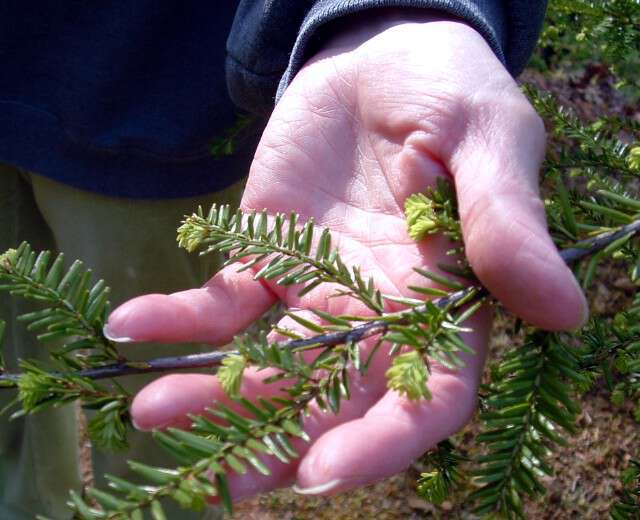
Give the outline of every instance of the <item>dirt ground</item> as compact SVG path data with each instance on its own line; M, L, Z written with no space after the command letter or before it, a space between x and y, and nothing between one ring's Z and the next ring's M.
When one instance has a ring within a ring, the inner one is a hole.
M611 404L608 391L602 386L583 397L583 410L578 422L579 432L565 448L558 449L551 459L556 474L544 482L548 490L546 495L526 506L528 518L538 520L562 520L575 519L594 520L607 518L610 504L621 487L619 480L620 472L637 453L640 431L630 406L620 408ZM377 484L329 499L302 497L287 489L263 495L238 505L234 519L239 520L326 520L475 519L471 504L466 503L463 492L436 508L416 495L415 482L418 472L411 469ZM637 106L629 106L613 87L612 81L602 69L596 67L585 71L580 77L546 76L530 71L521 78L553 92L566 104L570 105L588 120L606 113L620 113L640 119L640 111ZM598 313L611 311L635 289L616 271L604 277L591 293L592 310ZM503 319L496 323L492 343L493 359L512 343L507 333L510 321ZM463 450L472 447L474 434L478 427L473 422L456 437Z

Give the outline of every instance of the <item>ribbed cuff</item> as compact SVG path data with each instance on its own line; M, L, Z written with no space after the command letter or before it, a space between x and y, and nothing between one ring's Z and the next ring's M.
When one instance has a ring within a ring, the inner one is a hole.
M280 81L276 96L277 101L299 70L310 57L309 49L318 47L317 35L320 29L341 18L364 11L383 8L421 8L439 12L445 15L462 19L480 33L491 47L498 58L507 66L504 49L506 14L501 1L491 0L319 0L310 10L303 22L294 45L287 68Z

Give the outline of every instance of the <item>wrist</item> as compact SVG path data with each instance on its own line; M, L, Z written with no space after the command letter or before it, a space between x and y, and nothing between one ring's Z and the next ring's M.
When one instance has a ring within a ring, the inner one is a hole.
M428 9L408 8L380 8L371 9L340 18L327 25L318 38L322 43L316 51L315 57L333 55L352 50L374 37L396 26L407 24L421 24L426 26L438 22L446 22L467 25L463 22L446 13Z

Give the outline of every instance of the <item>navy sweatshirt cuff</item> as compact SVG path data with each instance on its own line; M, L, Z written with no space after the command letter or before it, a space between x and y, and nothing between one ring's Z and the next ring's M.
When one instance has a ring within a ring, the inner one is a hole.
M286 69L279 83L276 99L279 99L288 85L307 60L313 56L311 50L319 47L318 35L326 26L347 16L357 16L357 13L383 8L421 8L436 15L440 12L443 16L459 18L469 24L484 37L502 63L506 65L504 50L505 14L500 2L488 0L319 0L310 10L301 26Z
M547 4L546 0L328 0L303 1L275 0L268 2L245 0L240 6L228 41L227 82L231 96L235 103L246 110L268 113L305 62L317 51L332 24L346 17L356 16L361 12L384 8L401 8L424 9L436 14L463 20L481 34L510 73L516 76L523 70L539 37Z

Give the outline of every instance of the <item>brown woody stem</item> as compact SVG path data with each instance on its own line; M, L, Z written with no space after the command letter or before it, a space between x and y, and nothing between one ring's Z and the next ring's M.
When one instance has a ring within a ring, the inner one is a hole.
M124 361L66 374L61 373L60 376L70 375L96 380L140 374L168 372L183 369L192 369L218 367L227 356L239 353L235 351L215 351L206 353L172 357L157 358L146 361ZM293 350L313 348L324 348L346 343L357 342L372 336L385 333L391 325L403 324L409 314L420 310L421 306L398 312L386 314L381 318L366 322L346 331L325 333L307 338L293 340L283 344L284 348ZM627 235L634 235L640 231L640 219L609 233L605 233L578 243L573 247L560 251L561 256L567 264L571 264L585 257L601 251L617 240ZM483 286L474 285L453 293L446 297L436 299L431 302L439 307L455 306L457 302L473 303L489 294ZM21 377L19 373L0 375L0 381L17 383ZM13 387L0 385L0 389Z

